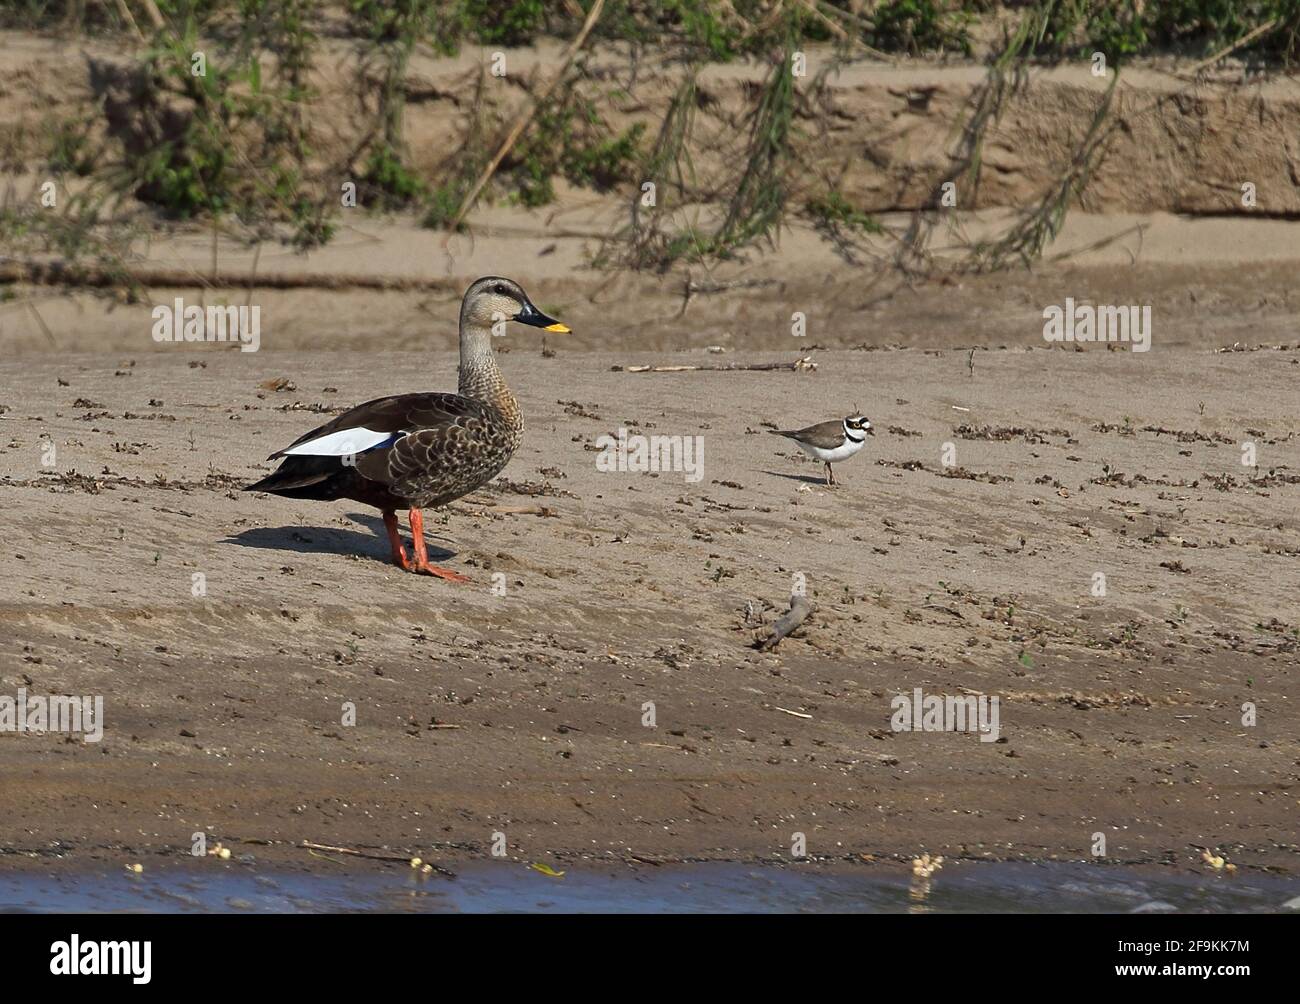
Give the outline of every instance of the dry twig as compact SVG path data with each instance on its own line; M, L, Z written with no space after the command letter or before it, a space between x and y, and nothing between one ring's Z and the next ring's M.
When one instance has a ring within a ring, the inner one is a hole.
M345 847L318 844L304 839L300 845L303 849L326 851L354 856L372 860L409 864L410 858L405 856L386 854L378 854ZM455 873L431 862L425 862L436 872L450 878L456 878Z
M810 357L806 356L791 362L781 362L756 364L686 365L653 366L649 365L627 366L616 365L610 368L615 372L639 373L650 372L731 371L782 371L809 372L817 370L817 365Z

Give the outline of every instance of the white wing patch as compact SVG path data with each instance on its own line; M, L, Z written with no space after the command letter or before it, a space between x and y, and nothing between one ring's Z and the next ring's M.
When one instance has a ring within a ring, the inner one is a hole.
M345 456L359 454L373 448L394 442L406 433L378 432L361 427L334 432L282 451L286 455L329 456Z

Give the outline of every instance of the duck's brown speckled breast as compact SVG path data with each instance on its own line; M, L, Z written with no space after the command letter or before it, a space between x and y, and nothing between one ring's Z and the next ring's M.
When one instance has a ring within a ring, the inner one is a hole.
M485 422L473 422L463 435L451 435L429 445L423 463L417 464L408 476L393 484L392 491L410 499L409 504L418 508L435 508L468 494L488 482L504 469L522 442L524 427L522 412L499 371L494 364L482 369L461 371L458 390L462 396L471 397L490 406Z
M523 434L522 423L510 422L504 414L500 421L484 425L472 444L448 444L442 457L436 462L393 485L392 489L410 500L409 504L419 508L435 508L461 497L489 482L504 469L522 442Z

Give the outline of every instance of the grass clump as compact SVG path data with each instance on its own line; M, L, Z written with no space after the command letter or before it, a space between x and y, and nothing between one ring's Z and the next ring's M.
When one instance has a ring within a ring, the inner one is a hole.
M530 44L545 30L547 20L546 5L540 0L463 0L460 9L462 26L479 42L486 45L521 46Z
M133 144L137 149L127 151L127 170L134 175L137 197L180 219L206 214L221 215L239 203L244 179L233 168L233 138L253 117L253 108L236 91L252 88L251 60L239 65L208 59L198 41L196 23L189 21L183 33L159 39L145 57L144 70L147 77L142 111ZM178 101L192 110L177 124L174 108Z
M927 52L954 52L971 55L972 41L969 31L970 15L965 11L966 5L955 11L950 5L932 0L885 0L870 15L872 23L864 38L872 47L882 51L915 54Z
M832 190L824 195L811 199L806 205L806 210L818 226L833 232L855 231L864 234L880 234L884 232L883 228L873 216L857 208L838 191Z
M331 200L306 178L304 164L312 156L306 106L313 96L307 81L318 39L312 27L316 5L308 0L243 0L232 24L233 42L220 47L203 41L192 15L178 31L160 30L143 60L144 83L138 114L128 135L122 136L122 164L110 184L131 189L136 196L178 219L205 217L238 221L249 240L262 240L277 234L301 249L326 242L333 233Z
M1300 55L1300 0L1080 0L1040 0L1049 18L1044 50L1053 55L1086 58L1094 51L1104 52L1112 65L1134 56L1166 53L1202 58L1222 51L1252 36L1240 52L1252 62L1291 67Z
M726 216L715 236L718 243L726 247L739 247L761 238L771 238L783 216L787 190L786 168L789 164L795 101L793 55L798 43L792 24L783 57L771 70L750 119L750 130L744 168L729 204Z
M610 128L593 100L583 95L571 83L538 111L532 127L511 152L504 165L504 176L512 183L515 196L522 205L536 207L553 201L555 195L553 179L560 175L574 185L605 191L632 178L640 155L640 143L645 130L644 123L635 123L617 134Z
M404 208L424 198L426 185L407 165L403 126L407 95L406 72L417 42L430 42L436 51L447 52L455 48L454 38L442 28L439 18L444 5L433 0L349 0L349 12L353 28L367 40L367 48L358 63L358 85L363 94L374 94L376 126L360 152L361 164L358 175L358 201L365 206L386 210Z
M54 124L51 130L49 160L50 169L59 174L68 173L81 177L89 177L99 165L102 150L94 139L94 119L88 116L69 118Z

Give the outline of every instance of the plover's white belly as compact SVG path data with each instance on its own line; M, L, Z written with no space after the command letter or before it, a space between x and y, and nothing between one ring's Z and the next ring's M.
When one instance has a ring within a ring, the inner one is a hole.
M864 444L859 442L854 442L846 438L845 444L831 449L827 449L796 442L799 447L806 453L819 461L832 463L844 460L852 456L861 449Z

